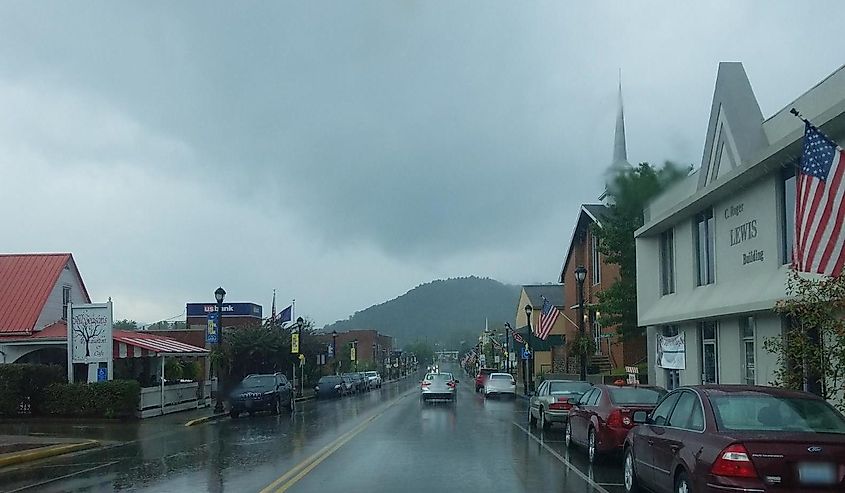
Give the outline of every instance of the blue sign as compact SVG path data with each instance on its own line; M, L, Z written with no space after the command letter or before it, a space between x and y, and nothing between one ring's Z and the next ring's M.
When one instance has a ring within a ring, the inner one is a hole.
M97 369L97 382L101 382L109 380L108 379L108 368L102 368L102 367Z
M214 313L210 313L207 315L206 338L206 342L212 344L217 344L219 340L218 338L219 320L219 316L216 312Z
M523 347L521 351L521 359L526 360L531 359L531 351L527 348L529 347Z
M224 303L222 306L222 312L224 316L235 317L251 317L261 319L263 315L262 306L254 303ZM218 312L216 303L188 303L186 306L187 317L204 317L209 314Z
M334 357L334 348L332 344L328 344L327 348L327 352L329 357Z

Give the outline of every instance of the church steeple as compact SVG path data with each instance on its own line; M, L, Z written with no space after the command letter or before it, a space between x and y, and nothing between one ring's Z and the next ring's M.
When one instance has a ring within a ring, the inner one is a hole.
M609 167L605 170L605 188L599 199L606 205L611 205L612 199L609 193L617 175L631 168L631 166L627 159L626 139L625 135L624 112L621 82L621 68L619 73L618 96L618 105L615 129L613 153L612 160Z

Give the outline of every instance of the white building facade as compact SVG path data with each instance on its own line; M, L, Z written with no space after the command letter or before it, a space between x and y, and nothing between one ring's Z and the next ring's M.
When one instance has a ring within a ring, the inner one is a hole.
M646 327L649 361L649 381L667 388L705 383L734 383L767 385L775 380L778 356L763 349L765 339L782 335L785 321L772 310L778 300L785 298L794 227L795 193L795 167L800 159L804 123L788 112L794 107L840 144L845 136L845 67L840 69L768 119L764 119L741 63L720 63L701 166L652 202L645 212L645 225L636 232L638 323ZM670 336L684 334L684 369L661 368L657 359L657 335Z

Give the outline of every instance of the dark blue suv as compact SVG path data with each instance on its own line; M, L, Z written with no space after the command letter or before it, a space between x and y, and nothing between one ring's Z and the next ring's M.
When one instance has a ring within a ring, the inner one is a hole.
M253 374L246 376L230 395L230 416L235 419L243 412L248 412L251 416L254 412L263 411L269 411L273 414L278 414L283 407L293 413L295 406L295 401L292 386L284 374L277 373L275 374Z

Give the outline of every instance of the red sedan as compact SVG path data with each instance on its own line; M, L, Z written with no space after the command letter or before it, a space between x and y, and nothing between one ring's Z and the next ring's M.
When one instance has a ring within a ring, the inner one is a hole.
M593 389L578 398L570 401L572 405L565 433L565 443L568 448L573 443L586 447L590 463L595 461L599 454L617 451L621 451L628 432L634 426L632 415L636 410L651 411L666 391L659 387L641 386L595 385Z
M624 451L624 485L627 492L639 491L643 486L657 492L795 492L845 492L845 417L824 400L812 394L759 386L713 385L679 388L666 395L651 413L635 412L632 419L639 424L627 436Z

